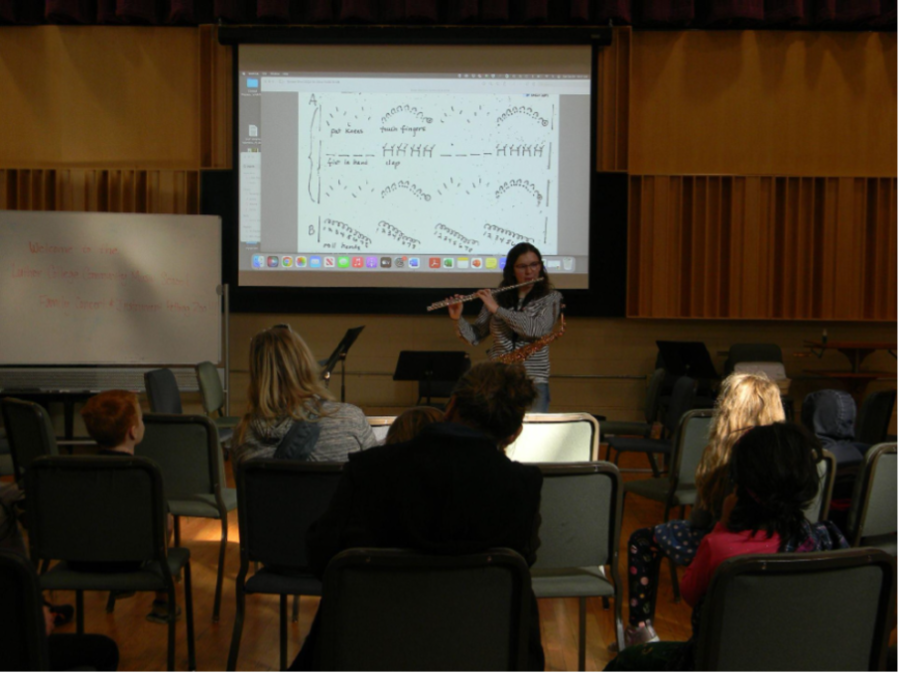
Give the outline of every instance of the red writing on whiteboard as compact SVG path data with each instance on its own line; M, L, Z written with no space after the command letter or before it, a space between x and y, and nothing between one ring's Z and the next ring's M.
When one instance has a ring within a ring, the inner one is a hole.
M20 267L13 264L12 269L11 278L36 278L42 276L42 270L25 267Z
M39 295L39 303L42 308L48 309L52 309L56 308L61 309L68 309L70 305L69 299L51 297L46 295Z
M164 285L190 285L189 278L182 279L174 277L172 277L165 273L162 273L162 281Z
M53 254L66 254L72 252L73 248L72 246L65 246L49 245L38 242L29 241L29 249L32 254L46 253Z

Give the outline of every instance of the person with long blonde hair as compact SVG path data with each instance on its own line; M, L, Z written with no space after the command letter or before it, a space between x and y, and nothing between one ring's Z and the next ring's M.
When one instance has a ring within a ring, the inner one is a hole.
M689 520L672 520L656 526L636 530L629 539L628 551L629 609L629 625L624 632L627 646L659 640L652 624L660 563L664 555L683 567L691 563L701 542L721 517L724 500L732 491L728 467L732 449L737 441L751 428L784 421L785 417L778 386L763 374L735 373L724 379L717 401L708 444L703 453L695 475L697 497Z
M287 325L278 325L257 334L251 341L249 359L250 381L248 391L248 409L235 431L234 467L248 458L280 458L316 461L346 461L349 454L377 445L377 440L362 410L350 404L334 402L331 395L321 382L317 362L304 340Z

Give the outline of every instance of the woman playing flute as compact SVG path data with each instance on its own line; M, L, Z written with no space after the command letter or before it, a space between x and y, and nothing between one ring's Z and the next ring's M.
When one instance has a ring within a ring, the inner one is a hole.
M494 338L490 354L491 359L499 358L543 337L551 332L560 314L562 306L562 295L554 289L543 263L540 251L530 243L520 243L509 250L500 287L525 283L516 292L510 291L494 294L488 289L481 289L477 294L484 304L473 324L462 317L463 304L457 303L448 305L449 314L463 339L475 346L489 334ZM549 384L550 365L549 346L544 346L529 356L524 362L525 369L537 387L538 395L531 412L548 412L550 399Z

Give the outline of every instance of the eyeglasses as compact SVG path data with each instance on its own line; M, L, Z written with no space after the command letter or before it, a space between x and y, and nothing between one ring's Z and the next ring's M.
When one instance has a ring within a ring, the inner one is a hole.
M516 264L513 268L517 271L522 271L539 269L542 263L539 261L526 264Z

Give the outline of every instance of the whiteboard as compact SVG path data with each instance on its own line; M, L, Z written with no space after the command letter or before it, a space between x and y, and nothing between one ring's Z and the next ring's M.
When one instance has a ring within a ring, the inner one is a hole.
M21 211L0 211L0 365L146 365L195 364L206 360L220 362L222 337L219 286L221 282L221 220L215 216L161 215Z

